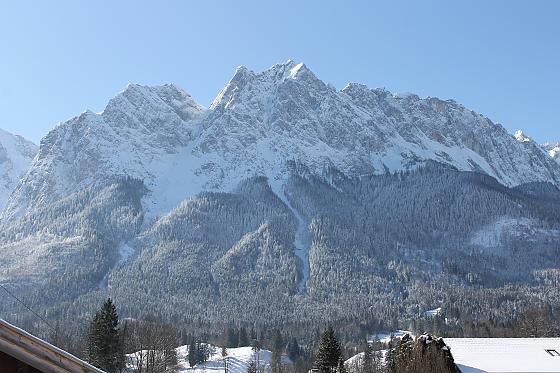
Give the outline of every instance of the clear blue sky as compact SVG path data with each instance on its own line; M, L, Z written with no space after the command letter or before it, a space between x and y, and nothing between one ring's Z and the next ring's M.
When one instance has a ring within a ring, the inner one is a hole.
M413 92L423 96L452 98L502 124L512 132L520 128L540 142L560 139L560 1L292 1L76 1L13 1L0 4L0 127L37 141L54 125L87 109L101 111L109 99L131 82L150 84L173 82L181 86L200 103L207 106L232 75L236 66L245 65L254 70L261 70L290 58L305 63L323 80L341 88L349 82L360 82L372 87L385 87L394 92Z

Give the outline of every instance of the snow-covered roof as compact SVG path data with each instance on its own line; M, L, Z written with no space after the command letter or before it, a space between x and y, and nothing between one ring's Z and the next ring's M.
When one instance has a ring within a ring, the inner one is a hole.
M528 373L532 372L545 373L560 373L560 338L449 338L444 340L450 348L455 361L462 373Z

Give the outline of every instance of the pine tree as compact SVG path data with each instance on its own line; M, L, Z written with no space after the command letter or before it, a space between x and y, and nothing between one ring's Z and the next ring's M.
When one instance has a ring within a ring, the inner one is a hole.
M347 373L346 366L345 368L344 360L341 358L340 357L338 362L337 369L337 373Z
M196 365L198 361L197 360L197 345L193 339L190 344L189 346L188 355L188 361L191 368L195 366Z
M284 343L283 338L279 330L276 329L274 332L273 347L273 349L282 351L284 347Z
M252 350L256 355L257 362L256 369L259 370L260 362L260 353L261 345L259 341L255 339L256 340L253 340L251 344L252 348Z
M226 339L227 347L230 348L234 348L238 346L239 342L239 335L237 331L233 328L231 327L227 329Z
M277 373L281 371L281 358L284 348L284 344L282 336L279 330L274 330L274 336L272 346L271 369L272 373Z
M118 314L115 306L109 297L98 312L97 311L89 326L86 352L87 358L92 364L108 372L112 373L121 371L124 367L125 360L120 335Z
M322 336L317 354L316 355L315 364L315 368L321 373L331 373L336 369L340 359L342 355L341 352L341 348L339 343L335 336L334 331L332 327L328 327Z
M224 373L228 373L228 352L226 347L222 347L221 353L223 361L224 367Z
M292 339L288 344L287 349L288 357L295 363L297 359L298 359L300 354L300 350L299 345L296 338L292 338Z
M366 339L364 342L363 353L364 353L362 361L362 368L364 373L372 373L373 371L373 363L372 348Z
M249 338L245 327L242 327L239 332L239 338L238 347L244 347L249 346Z

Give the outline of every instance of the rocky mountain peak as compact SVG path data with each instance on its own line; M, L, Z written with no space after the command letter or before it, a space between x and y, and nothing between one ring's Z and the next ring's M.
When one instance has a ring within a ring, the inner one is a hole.
M521 130L517 130L519 131L516 131L515 135L514 135L517 141L524 143L525 142L531 142L531 139Z
M324 88L327 86L320 80L306 67L304 63L296 63L289 59L287 62L274 65L270 68L260 73L256 73L243 66L238 67L234 75L230 81L218 95L211 105L211 109L221 111L232 108L241 101L261 101L275 95L281 87L285 87L294 84L301 86L316 87Z

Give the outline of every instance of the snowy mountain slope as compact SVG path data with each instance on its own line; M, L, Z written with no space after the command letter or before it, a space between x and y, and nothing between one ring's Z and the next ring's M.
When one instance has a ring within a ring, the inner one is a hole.
M550 156L558 162L560 163L560 142L556 142L558 143L548 143L544 145L545 150L547 151Z
M21 179L27 171L38 149L36 145L20 136L14 135L0 129L0 211L4 208L12 192L16 187Z
M304 166L309 173L327 177L334 169L348 176L385 173L414 168L428 160L450 164L461 170L485 172L509 187L532 181L548 181L560 186L560 166L548 157L543 149L532 141L518 141L500 126L452 101L444 101L434 98L421 99L414 95L396 96L379 89L371 90L362 85L350 84L340 92L321 81L304 64L287 61L258 74L243 67L238 68L234 76L206 111L182 90L172 85L157 87L130 86L110 102L102 114L87 112L56 127L43 139L38 156L21 186L10 201L4 214L6 219L16 216L38 203L53 201L88 185L117 176L129 176L142 179L151 192L143 202L149 215L161 216L174 208L184 199L205 190L233 190L240 181L256 175L265 175L282 186L291 168Z

